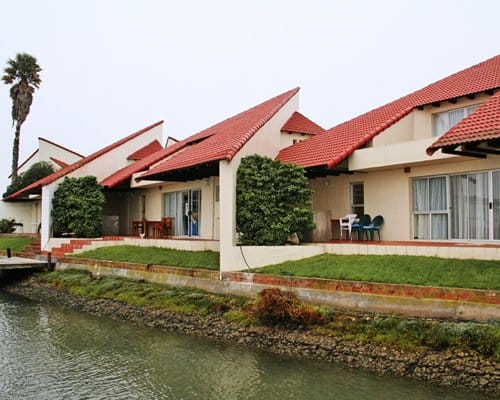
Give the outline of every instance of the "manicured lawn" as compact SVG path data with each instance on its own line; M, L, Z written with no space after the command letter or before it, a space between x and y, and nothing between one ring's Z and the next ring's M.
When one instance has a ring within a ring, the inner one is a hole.
M144 247L127 245L121 246L112 246L99 248L79 254L73 254L72 257L131 262L142 263L190 268L199 268L213 270L219 270L219 253L210 251L187 251L163 248L155 247Z
M34 238L30 237L0 237L0 251L5 252L7 248L11 248L12 252L19 252L23 250L27 246L33 242Z
M420 285L500 290L500 261L478 260L446 259L431 257L409 256L345 255L324 254L315 257L268 266L255 270L260 273L346 280Z

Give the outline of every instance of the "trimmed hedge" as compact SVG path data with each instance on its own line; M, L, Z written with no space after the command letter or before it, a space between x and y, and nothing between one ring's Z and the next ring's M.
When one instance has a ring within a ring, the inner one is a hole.
M101 235L102 231L102 214L105 198L102 188L97 181L96 177L92 176L87 176L80 178L70 178L66 177L55 192L52 204L53 229L55 237L64 234L70 234L80 238L89 237L97 237Z
M287 164L257 155L243 158L237 172L237 223L242 245L283 245L292 234L296 233L301 240L314 228L312 206L312 192L310 188L303 168L292 164Z

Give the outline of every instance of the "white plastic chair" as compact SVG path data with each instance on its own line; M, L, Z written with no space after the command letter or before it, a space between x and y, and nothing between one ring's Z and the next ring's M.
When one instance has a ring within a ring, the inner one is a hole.
M348 237L351 241L352 239L352 235L351 228L354 221L357 215L355 214L347 214L346 216L339 219L340 227L340 238L343 239L343 233L344 231L348 232Z

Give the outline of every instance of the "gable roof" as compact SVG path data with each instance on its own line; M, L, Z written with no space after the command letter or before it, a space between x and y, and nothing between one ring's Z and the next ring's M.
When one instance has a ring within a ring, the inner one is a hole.
M160 121L153 124L131 134L95 152L90 155L79 160L74 163L62 168L59 170L45 177L6 197L5 200L11 200L39 191L42 187L54 182L55 181L80 168L90 162L118 147L163 123L163 121Z
M65 151L73 154L81 158L85 157L84 156L68 148L63 146L44 138L40 137L38 137L38 141L43 141L61 149ZM38 148L31 154L19 165L18 166L18 173L38 152L39 154L39 148ZM54 159L51 157L49 158L61 167L64 166L59 163L66 165L68 165L62 161ZM10 174L8 178L12 178Z
M292 115L283 126L280 131L303 133L304 134L313 135L322 133L326 130L303 115L299 112L295 111Z
M190 167L224 159L230 161L251 137L264 125L285 105L298 93L299 87L281 94L258 105L229 118L188 138L192 146L182 152L179 152L169 159L161 163L144 174L140 178L154 179L166 172ZM175 145L185 142L181 141Z
M136 173L147 170L151 166L180 150L185 145L178 143L176 143L168 147L160 150L119 170L102 180L100 183L103 187L112 188L129 179Z
M58 144L45 138L39 137L38 139L45 142L50 144L61 149L65 151L73 154L81 158L84 158L84 156L79 153L68 148Z
M442 136L430 146L426 150L428 155L432 155L438 149L450 146L453 147L464 144L475 143L496 139L500 139L500 91L498 91L486 102L479 107L471 114L456 125Z
M162 149L163 148L159 141L155 139L151 142L142 148L136 151L127 157L128 160L139 160L145 158L150 155Z
M338 125L321 134L307 139L287 148L281 150L277 157L280 161L295 163L305 167L324 166L331 168L344 160L357 149L361 147L383 131L411 112L414 108L446 100L494 89L500 87L500 54L483 62L449 76L408 95Z

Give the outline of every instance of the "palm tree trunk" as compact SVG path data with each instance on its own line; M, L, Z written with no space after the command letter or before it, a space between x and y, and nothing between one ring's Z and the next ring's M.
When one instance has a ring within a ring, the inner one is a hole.
M21 126L22 124L18 122L19 123L16 123L15 135L13 144L12 155L12 165L11 182L13 182L17 179L18 173L19 148L20 140L20 134Z

